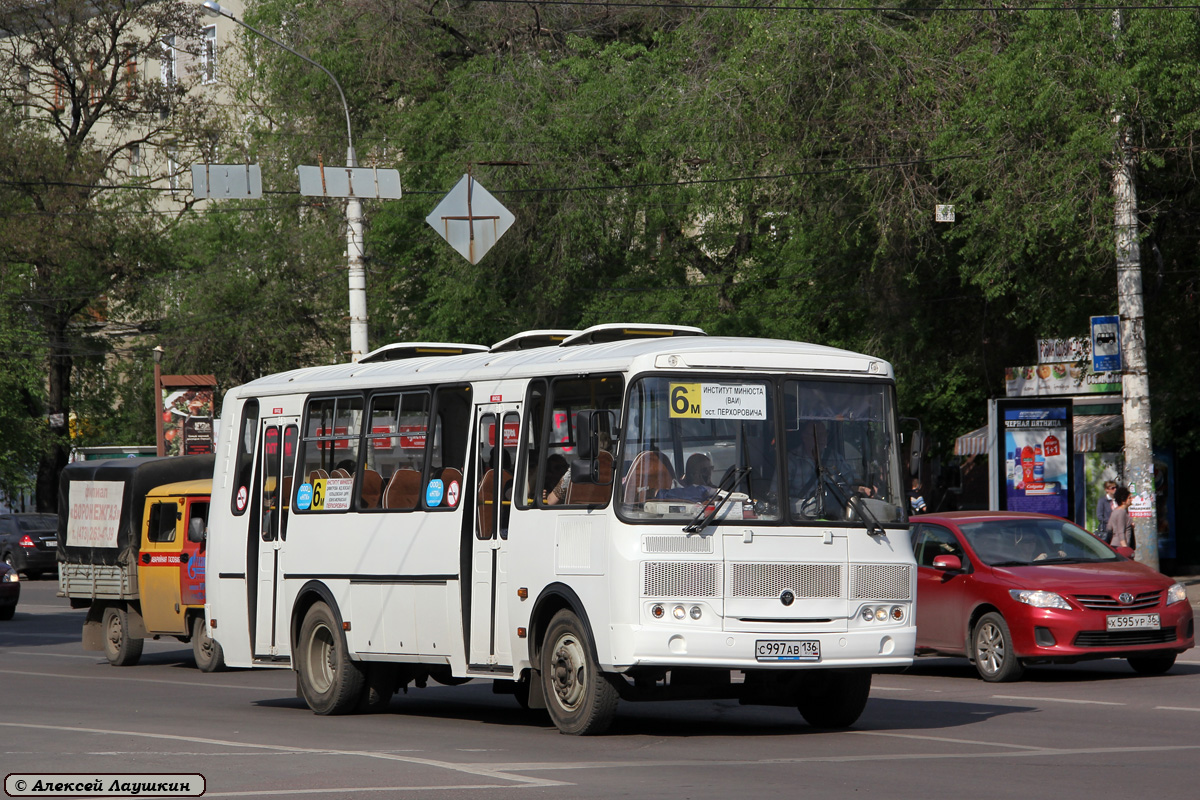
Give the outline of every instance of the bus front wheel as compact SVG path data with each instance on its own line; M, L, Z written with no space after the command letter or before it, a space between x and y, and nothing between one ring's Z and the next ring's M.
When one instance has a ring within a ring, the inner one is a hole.
M588 632L575 613L564 609L555 614L549 624L541 653L541 671L548 712L561 733L572 735L597 735L607 730L614 718L619 695L608 677L602 673L594 657Z
M799 688L798 709L803 717L811 726L819 728L845 728L854 724L864 710L870 691L872 672L864 669L835 669L831 670L813 670L805 676Z
M103 639L105 655L112 666L132 666L138 663L142 654L144 643L142 639L130 637L128 615L125 609L117 606L109 606L105 611L103 617Z
M329 606L322 602L317 602L307 612L301 627L296 655L296 667L302 696L311 709L319 715L339 715L356 711L364 686L364 674L359 665L350 659L343 632Z
M191 640L193 648L194 659L199 670L206 673L223 670L225 666L222 647L209 636L203 617L197 616L193 618Z

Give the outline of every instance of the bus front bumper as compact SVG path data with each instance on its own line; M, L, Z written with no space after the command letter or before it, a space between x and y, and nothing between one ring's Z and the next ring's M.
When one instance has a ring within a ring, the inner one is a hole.
M612 627L613 663L604 667L619 671L642 666L725 668L735 670L821 668L900 668L912 665L916 636L916 626L881 627L874 629L813 633L737 632L709 629L691 629L684 625L644 626L631 625Z

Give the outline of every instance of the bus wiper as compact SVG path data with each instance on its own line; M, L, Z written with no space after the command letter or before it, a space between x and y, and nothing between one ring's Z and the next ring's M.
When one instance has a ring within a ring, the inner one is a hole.
M818 467L822 482L829 486L836 496L840 504L849 511L853 508L858 511L860 515L866 518L869 533L886 536L886 531L860 495L856 496L843 481L845 480L833 470Z
M690 534L702 532L716 516L733 493L732 489L737 486L741 479L751 472L752 467L746 466L734 469L724 478L716 490L717 501L710 505L706 502L697 514L689 524L683 528L684 532Z

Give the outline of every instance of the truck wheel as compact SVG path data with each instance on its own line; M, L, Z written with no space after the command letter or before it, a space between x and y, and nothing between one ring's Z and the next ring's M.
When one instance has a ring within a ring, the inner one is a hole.
M225 666L222 647L208 635L207 629L204 618L200 616L193 617L191 637L194 659L199 670L206 673L224 670Z
M363 669L349 657L344 635L330 608L324 602L317 602L308 611L301 626L296 656L296 665L302 695L311 709L319 715L338 715L356 711L365 683Z
M603 733L612 723L619 698L615 687L601 671L593 656L590 638L585 627L573 612L565 609L555 614L548 627L541 653L542 670L547 708L551 718L562 734L574 735L593 735Z
M804 679L799 688L796 706L803 717L811 726L821 728L845 728L855 724L864 709L869 696L873 673L864 669L833 669L829 670L814 670L804 675Z
M144 642L139 638L135 639L128 636L128 616L124 608L110 606L105 610L103 618L104 646L106 656L112 666L131 666L137 664L142 654Z

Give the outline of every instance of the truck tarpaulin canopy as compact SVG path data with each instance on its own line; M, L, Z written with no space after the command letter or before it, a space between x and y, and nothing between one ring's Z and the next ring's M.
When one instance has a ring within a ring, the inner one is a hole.
M1122 426L1122 416L1117 414L1111 415L1082 415L1073 417L1074 439L1074 452L1078 453L1099 451L1098 439L1104 434ZM954 454L960 456L989 454L989 434L987 425L956 438Z
M61 474L59 487L58 560L73 563L113 565L121 564L134 565L140 545L142 519L146 495L152 488L165 484L189 480L212 479L216 456L210 455L145 459L118 459L78 462L67 466Z

